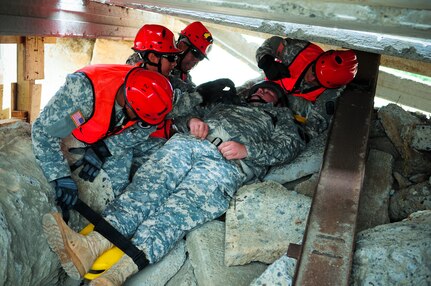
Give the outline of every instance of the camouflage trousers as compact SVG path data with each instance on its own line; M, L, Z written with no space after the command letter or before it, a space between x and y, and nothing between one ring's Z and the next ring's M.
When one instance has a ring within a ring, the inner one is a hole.
M130 179L134 174L139 166L148 159L150 155L163 146L165 141L159 138L150 138L138 146L128 149L121 155L115 155L107 158L102 168L107 174L110 179L115 197L119 196L130 183Z
M105 218L126 237L130 238L135 245L145 252L150 263L156 263L170 251L178 240L182 238L188 231L220 216L227 210L230 200L236 191L243 183L245 176L235 162L225 160L216 147L206 140L200 140L184 134L176 134L160 149L151 156L148 161L138 169L131 183L120 196L107 207L104 213Z

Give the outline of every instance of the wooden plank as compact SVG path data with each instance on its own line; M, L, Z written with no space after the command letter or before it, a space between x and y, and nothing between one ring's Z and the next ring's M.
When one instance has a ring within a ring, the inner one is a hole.
M21 43L17 45L17 83L16 90L17 92L15 108L11 111L17 110L26 111L30 110L31 101L30 98L30 91L31 93L30 87L31 81L25 80L25 43Z
M20 119L26 121L27 121L28 117L28 112L26 111L22 111L16 110L11 112L11 118L14 119Z
M27 120L31 121L35 119L39 113L41 96L41 86L35 84L35 79L43 79L44 75L43 71L44 53L44 42L42 37L26 37L24 43L18 44L17 67L17 94L16 105L14 110L25 112L27 112Z
M11 99L10 106L12 111L15 110L17 110L17 104L18 88L18 84L14 82L12 82L11 85L11 96L10 101Z
M18 36L0 36L0 44L14 44L21 43L22 41L22 37Z
M29 112L29 116L28 121L31 123L37 118L40 112L41 101L41 97L42 85L40 84L33 84L31 87L31 108Z
M383 66L404 71L419 74L426 76L431 77L431 63L424 62L402 58L387 55L383 55L381 58L381 66Z
M376 97L382 98L389 101L395 102L398 104L405 105L410 107L428 112L431 112L431 100L430 85L404 78L382 71L380 71L376 93Z
M36 80L44 78L44 37L25 37L25 69L24 80Z
M4 88L3 84L0 84L0 120L9 118L9 109L3 109L3 98Z

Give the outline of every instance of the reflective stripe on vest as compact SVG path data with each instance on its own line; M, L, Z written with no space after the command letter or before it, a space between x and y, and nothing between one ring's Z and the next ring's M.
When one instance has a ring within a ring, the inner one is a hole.
M72 133L75 137L77 139L88 144L92 144L110 135L120 133L135 123L137 121L129 121L126 125L121 127L114 131L110 129L111 119L117 92L121 85L122 85L127 74L134 66L129 65L91 65L77 71L85 74L92 84L94 100L94 104L93 111L91 115L84 124L75 129Z

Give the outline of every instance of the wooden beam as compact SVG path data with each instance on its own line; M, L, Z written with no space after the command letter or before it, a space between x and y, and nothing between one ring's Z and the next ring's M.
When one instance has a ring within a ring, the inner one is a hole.
M10 102L10 106L12 111L15 110L17 110L17 106L18 90L18 84L16 82L12 82L11 85L11 92L10 97L11 95Z
M431 63L418 61L402 58L387 55L383 55L381 58L381 66L383 66L400 70L413 73L420 74L426 76L431 77Z
M0 120L9 118L9 109L3 109L3 93L4 91L3 84L0 84Z
M35 37L31 36L25 38L25 71L24 80L36 80L44 78L44 37Z
M18 36L0 36L0 44L16 44L22 42L22 37Z
M18 44L17 54L17 90L16 111L27 112L28 116L27 121L32 122L39 113L40 109L41 88L36 86L35 85L35 79L43 79L44 72L43 74L44 51L43 38L39 37L26 37L23 43Z
M40 84L33 84L31 87L31 108L29 112L29 120L27 120L31 123L37 118L40 112L41 101L41 97L42 85Z

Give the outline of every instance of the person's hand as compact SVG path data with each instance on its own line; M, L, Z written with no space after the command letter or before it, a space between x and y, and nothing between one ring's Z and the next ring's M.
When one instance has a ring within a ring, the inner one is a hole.
M245 145L242 145L244 144L233 141L222 142L218 147L218 149L221 153L227 160L240 159L246 158L248 155L248 153Z
M208 134L209 128L207 123L198 118L191 118L189 121L188 125L189 125L190 134L196 137L196 138L205 139Z
M75 204L78 198L78 189L77 185L73 179L69 176L61 178L52 181L54 186L56 199L57 204L63 209L67 210L72 208Z
M232 80L226 78L223 78L207 82L200 85L195 90L201 95L203 100L202 105L205 106L216 103L234 104L239 102L239 99L237 95L235 85Z
M77 148L70 148L69 151L75 154L82 154L83 156L80 160L76 161L71 167L72 172L81 166L83 166L79 174L79 177L87 181L93 182L99 173L107 157L110 157L111 155L106 145L103 141L99 141L94 144L87 147Z
M277 61L270 55L264 55L258 63L258 67L262 69L264 72L267 79L272 80L278 80L284 78L290 78L291 76L288 67L282 63Z

